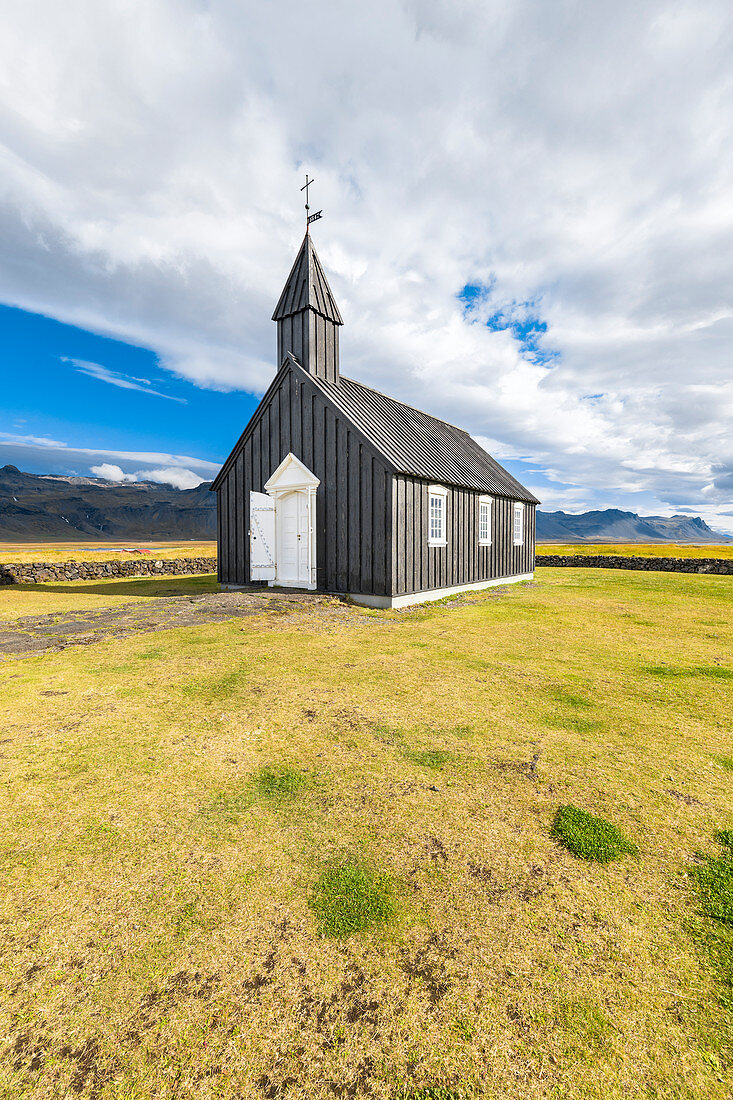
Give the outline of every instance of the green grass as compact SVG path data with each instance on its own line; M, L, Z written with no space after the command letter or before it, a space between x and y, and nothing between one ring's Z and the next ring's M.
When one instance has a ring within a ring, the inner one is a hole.
M138 604L146 599L170 595L197 595L218 591L216 575L199 575L184 577L144 577L106 581L55 582L31 585L0 585L0 621L10 621L26 616L39 616L53 613L65 614L72 610L92 611Z
M436 770L440 770L446 765L452 762L454 758L454 754L446 750L433 749L419 750L415 750L405 749L404 754L410 761L419 766Z
M697 897L699 918L690 922L693 940L697 943L711 977L717 988L716 1000L704 1006L701 1022L703 1036L701 1044L708 1050L711 1062L722 1068L733 1063L733 850L733 830L718 830L714 836L724 848L723 855L702 857L703 862L694 869L692 879Z
M555 1018L558 1027L562 1028L572 1045L579 1039L581 1047L590 1053L593 1049L597 1050L605 1045L612 1033L612 1027L602 1008L585 998L562 998L555 1010Z
M647 675L663 678L702 677L726 681L733 681L733 668L716 665L711 665L695 667L688 667L669 665L650 665L643 668Z
M459 1090L441 1085L430 1085L416 1088L408 1086L400 1089L396 1095L396 1100L466 1100L470 1094L464 1090Z
M733 667L733 577L544 568L536 582L411 612L373 612L304 604L285 619L263 613L13 659L0 664L0 1095L19 1100L88 1096L117 1100L362 1096L371 1100L449 1096L487 1100L728 1100L733 1091L733 926L702 911L725 896L724 858L733 815L730 738L733 684L724 674L694 671ZM212 591L212 577L56 585L0 592L4 619ZM551 833L557 807L569 804L612 823L641 847L641 856L598 865L571 856ZM704 861L687 858L719 829L721 845Z
M254 776L253 785L259 795L269 800L278 801L294 798L309 784L309 776L296 768L284 765L267 765L258 770Z
M561 687L552 687L548 693L553 700L559 704L574 709L583 709L592 707L592 702L584 696Z
M193 699L199 699L209 704L223 702L247 686L251 675L250 671L246 668L229 670L219 675L196 676L181 684L180 689L184 696Z
M361 864L352 858L334 863L323 871L313 886L309 903L316 917L320 934L328 937L345 938L392 920L397 912L394 886L389 877Z
M552 833L567 849L580 858L604 864L625 854L636 854L638 850L637 846L623 835L614 825L600 817L572 805L566 805L559 808L553 822Z
M218 792L203 808L204 815L211 815L230 822L235 821L244 813L255 805L258 800L273 804L282 804L294 799L312 784L312 777L299 769L286 765L263 765L255 771L245 783L224 791Z
M733 925L733 859L727 854L716 858L710 858L700 867L696 869L697 885L703 914L723 923Z
M701 910L707 916L724 924L733 926L733 830L718 830L715 834L715 838L724 848L723 854L715 857L707 856L694 872Z

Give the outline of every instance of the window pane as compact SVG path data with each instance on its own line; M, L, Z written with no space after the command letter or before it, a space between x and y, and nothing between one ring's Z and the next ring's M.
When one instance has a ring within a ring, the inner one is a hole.
M436 495L430 495L429 523L429 536L431 540L440 541L444 541L444 497Z
M490 505L486 502L480 502L479 532L479 539L482 541L488 541L490 536Z

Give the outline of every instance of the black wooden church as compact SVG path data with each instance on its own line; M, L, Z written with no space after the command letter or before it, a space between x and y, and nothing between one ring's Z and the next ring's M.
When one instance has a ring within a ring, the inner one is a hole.
M308 231L276 308L278 372L212 486L217 493L219 582L226 587L248 586L252 582L346 594L367 606L394 607L439 598L463 590L532 578L535 556L535 498L464 431L341 375L339 359L339 328L343 322Z

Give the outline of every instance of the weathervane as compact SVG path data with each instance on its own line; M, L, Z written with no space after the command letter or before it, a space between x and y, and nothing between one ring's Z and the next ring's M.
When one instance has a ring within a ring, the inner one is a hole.
M320 210L311 215L308 213L310 208L309 203L309 188L315 180L309 178L307 172L305 178L305 183L301 190L306 192L306 198L305 207L307 220L306 223L306 230L308 233L308 228L312 222L316 221L322 217L322 210Z

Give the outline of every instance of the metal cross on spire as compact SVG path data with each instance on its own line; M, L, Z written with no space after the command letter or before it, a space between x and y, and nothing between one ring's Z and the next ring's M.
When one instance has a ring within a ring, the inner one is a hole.
M315 181L309 178L307 172L305 178L305 183L301 190L306 192L305 211L306 209L306 233L311 223L321 218L322 216L322 209L311 215L309 213L310 208L309 203L309 188Z

